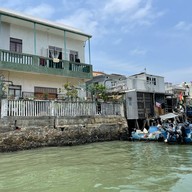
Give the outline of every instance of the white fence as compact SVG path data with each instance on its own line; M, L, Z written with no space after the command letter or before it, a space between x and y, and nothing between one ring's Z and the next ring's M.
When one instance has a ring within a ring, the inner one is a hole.
M2 100L1 101L1 119L2 117L11 116L86 116L99 114L104 115L119 115L124 116L123 106L122 103L102 103L98 104L94 102L68 102L50 101L36 100L32 101L20 100L10 100L4 99Z

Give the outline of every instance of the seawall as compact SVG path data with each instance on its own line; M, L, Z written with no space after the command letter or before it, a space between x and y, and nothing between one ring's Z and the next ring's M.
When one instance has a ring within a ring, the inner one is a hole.
M5 152L12 151L23 150L41 147L52 146L67 146L76 145L95 142L108 141L123 139L127 139L127 123L125 118L120 116L102 116L99 115L95 116L88 116L66 117L17 117L11 117L0 119L0 152Z

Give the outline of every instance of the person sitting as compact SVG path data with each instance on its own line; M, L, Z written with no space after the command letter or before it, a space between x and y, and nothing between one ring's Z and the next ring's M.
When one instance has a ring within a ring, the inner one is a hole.
M75 62L80 63L80 59L78 57L77 59L76 57Z
M181 141L184 142L185 142L185 137L187 137L187 135L185 131L185 127L183 126L181 126Z
M174 134L173 124L172 123L170 124L169 125L167 132L168 132L167 135L167 139L165 139L165 142L167 142L171 140Z

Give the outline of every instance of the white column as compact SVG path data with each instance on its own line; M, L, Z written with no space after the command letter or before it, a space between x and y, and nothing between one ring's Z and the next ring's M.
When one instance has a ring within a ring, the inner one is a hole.
M8 106L8 100L6 99L2 99L1 102L1 118L6 117L7 116Z

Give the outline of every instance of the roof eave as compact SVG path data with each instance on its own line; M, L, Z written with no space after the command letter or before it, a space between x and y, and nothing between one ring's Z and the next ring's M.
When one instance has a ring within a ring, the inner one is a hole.
M8 10L4 9L0 9L0 15L2 15L14 18L23 20L29 22L35 23L41 25L50 27L60 30L68 32L77 34L83 36L84 36L88 38L89 38L93 37L89 34L84 33L74 28L73 30L72 27L70 27L71 29L67 28L67 26L63 26L62 28L62 24L56 23L58 24L53 23L53 22L40 19L34 18L33 17L18 13Z

